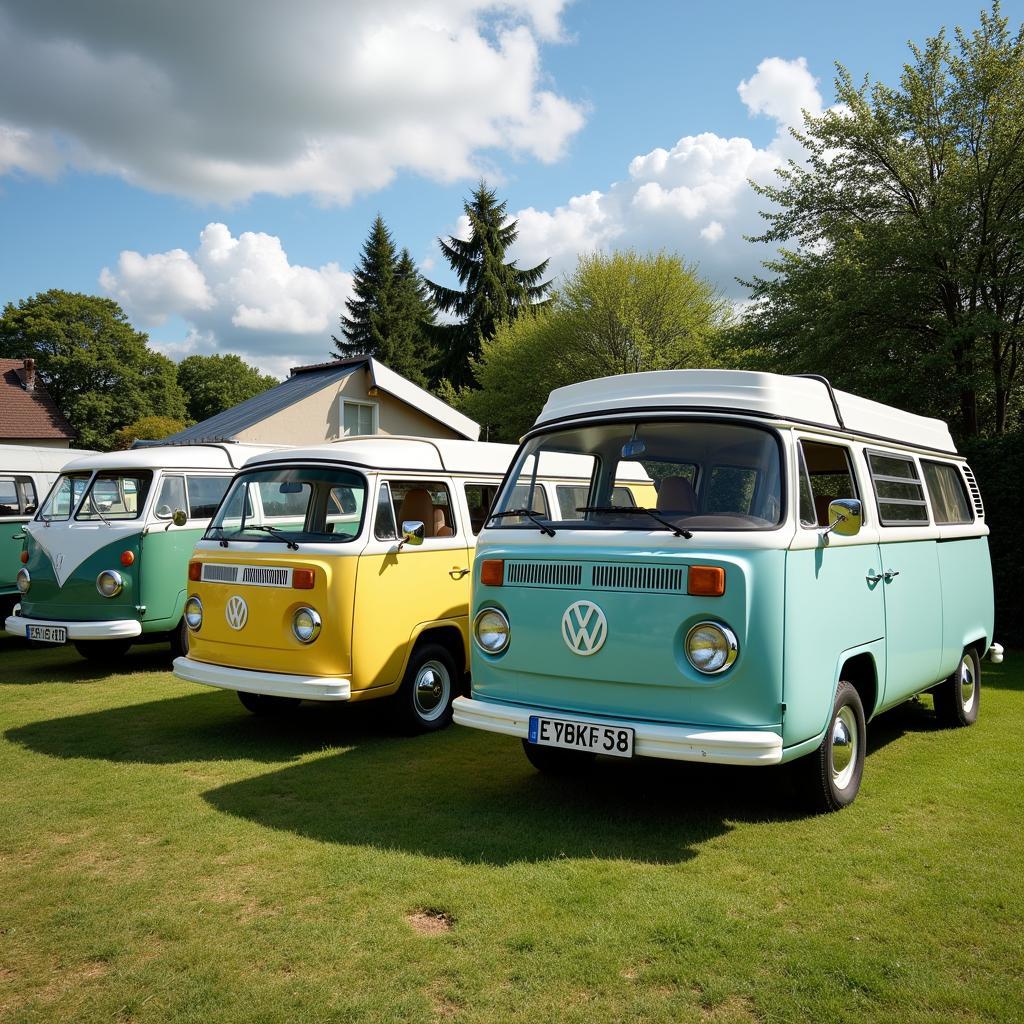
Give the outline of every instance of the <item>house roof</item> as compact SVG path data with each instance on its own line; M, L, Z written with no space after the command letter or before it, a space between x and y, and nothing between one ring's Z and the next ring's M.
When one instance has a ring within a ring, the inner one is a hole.
M362 369L369 371L371 386L390 394L464 437L474 441L479 438L480 426L431 394L388 368L371 357L357 357L350 359L292 368L290 376L280 384L244 402L164 439L168 442L189 442L233 439L242 431Z
M0 362L0 440L26 439L52 439L69 440L74 437L74 431L36 375L33 390L27 391L25 385L26 375L24 359L2 358Z

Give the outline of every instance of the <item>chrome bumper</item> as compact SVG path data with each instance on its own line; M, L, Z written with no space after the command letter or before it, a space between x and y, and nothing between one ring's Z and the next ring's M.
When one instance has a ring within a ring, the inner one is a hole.
M454 721L460 725L522 738L527 738L530 717L534 715L614 727L630 728L635 731L634 753L639 756L678 760L741 765L773 765L781 762L783 746L781 736L774 733L751 730L712 730L687 726L677 726L564 712L521 706L514 707L460 696L453 703Z
M127 639L142 635L142 624L136 619L125 620L93 621L44 620L25 617L17 613L21 606L17 606L14 614L7 617L3 625L7 632L24 638L27 634L26 626L62 627L67 630L68 641L81 640Z
M350 699L350 680L345 677L331 677L307 676L234 668L202 662L186 657L177 657L173 663L174 676L188 681L221 688L257 694L323 701L346 701Z

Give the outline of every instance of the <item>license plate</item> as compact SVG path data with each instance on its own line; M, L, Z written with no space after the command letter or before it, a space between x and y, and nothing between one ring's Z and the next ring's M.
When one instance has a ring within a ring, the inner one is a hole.
M535 716L530 716L528 738L530 743L628 758L633 756L634 739L635 731L629 728L606 726L592 723Z
M28 625L26 628L26 637L30 640L58 644L65 644L67 641L67 627L58 626Z

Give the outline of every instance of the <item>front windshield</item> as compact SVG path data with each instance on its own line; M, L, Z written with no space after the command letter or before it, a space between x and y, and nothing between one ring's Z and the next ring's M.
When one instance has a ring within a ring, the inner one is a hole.
M557 529L690 530L749 530L773 528L781 522L781 465L779 443L769 430L719 421L651 420L582 425L536 436L523 445L487 526L494 528L537 529L538 518L510 514L525 507L522 497L540 491L539 477L572 475L589 479L589 484L571 488L572 502L564 501L541 520Z
M143 509L152 479L152 471L122 471L98 472L86 492L75 517L79 521L104 521L137 519Z
M90 477L89 473L61 475L50 491L39 512L37 518L44 521L61 521L68 520L73 510L84 493Z
M216 513L205 535L208 539L298 544L307 543L343 543L353 540L361 531L367 485L364 477L354 472L338 468L274 467L243 472L236 477Z

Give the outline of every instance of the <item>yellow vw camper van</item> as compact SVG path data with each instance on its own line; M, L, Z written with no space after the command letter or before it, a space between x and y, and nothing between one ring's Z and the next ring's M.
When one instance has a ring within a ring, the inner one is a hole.
M187 680L238 691L243 706L256 713L276 713L303 700L344 701L392 697L405 724L413 731L433 731L450 723L452 699L464 689L469 657L467 612L474 545L516 448L509 445L372 436L256 456L238 473L191 559L185 619L192 636L188 655L174 660L175 675ZM590 483L585 461L569 456L550 456L502 514L508 521L527 522L574 516ZM653 484L639 465L621 462L612 500L623 505L647 505L653 500Z

